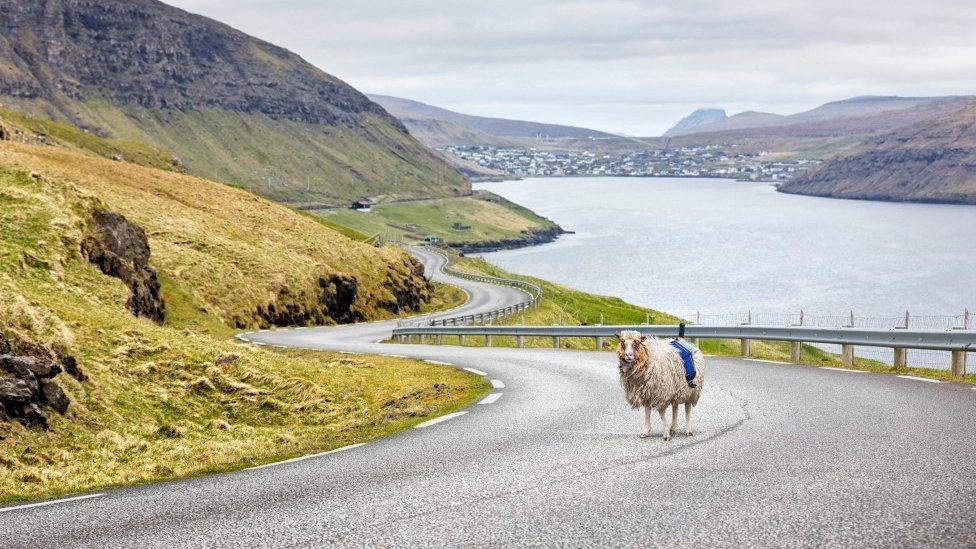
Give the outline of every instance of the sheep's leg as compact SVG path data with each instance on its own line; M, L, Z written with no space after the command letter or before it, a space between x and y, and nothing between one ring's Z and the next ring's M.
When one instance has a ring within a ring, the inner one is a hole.
M668 424L666 413L666 406L662 406L662 407L658 409L663 425L663 437L664 441L669 441L671 437L671 433L670 428Z
M691 413L692 409L692 403L687 401L684 405L685 410L685 414L686 436L692 436L695 434L692 425L692 417Z
M677 425L678 403L673 403L672 405L671 414L670 433L672 436L676 433Z
M645 406L644 409L644 429L640 435L641 438L648 438L651 433L651 417L652 409Z

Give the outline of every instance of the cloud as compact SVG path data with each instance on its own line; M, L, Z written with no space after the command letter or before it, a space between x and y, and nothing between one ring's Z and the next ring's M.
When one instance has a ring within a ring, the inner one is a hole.
M533 118L642 135L660 133L689 110L702 106L787 112L846 97L867 94L932 95L973 93L976 88L976 3L970 1L869 1L832 0L791 2L742 0L735 2L688 0L682 2L606 1L436 1L190 0L169 0L173 5L220 20L244 31L297 52L317 66L366 91L401 96L484 115Z

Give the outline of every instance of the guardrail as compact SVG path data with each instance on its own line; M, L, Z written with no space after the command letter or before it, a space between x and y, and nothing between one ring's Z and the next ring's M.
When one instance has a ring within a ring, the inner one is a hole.
M533 307L537 306L542 297L542 290L540 286L520 280L480 275L464 272L451 267L449 257L441 252L427 247L428 250L444 257L446 263L442 272L455 277L489 284L513 287L523 290L529 297L525 301L481 313L448 317L441 317L419 321L401 321L399 325L416 327L427 326L460 326L472 324L484 324L503 317L512 315Z
M927 330L879 330L852 328L831 329L804 327L742 326L712 326L690 325L685 328L685 337L692 340L707 339L739 339L742 343L742 354L747 357L751 355L749 342L753 340L787 342L791 343L791 361L799 362L802 343L812 343L841 345L844 364L854 366L854 346L883 347L894 349L895 366L906 367L906 349L952 351L952 372L959 377L966 374L966 352L976 352L976 330L935 331ZM580 326L440 326L397 327L393 332L394 339L407 343L414 335L423 343L425 337L434 336L440 341L444 335L459 336L462 345L466 336L485 336L485 346L491 346L493 336L515 336L517 347L524 347L525 337L552 337L553 347L558 347L562 337L595 338L598 350L603 348L603 338L612 337L621 330L637 330L646 335L662 337L675 337L680 327L672 325Z

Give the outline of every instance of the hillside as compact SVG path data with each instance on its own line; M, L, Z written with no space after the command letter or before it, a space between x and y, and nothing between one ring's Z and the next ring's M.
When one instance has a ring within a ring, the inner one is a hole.
M421 141L431 147L484 145L503 146L511 145L521 139L540 138L569 138L614 137L607 133L585 128L553 124L468 115L402 98L371 94L370 98L404 123L411 133Z
M0 441L0 501L219 470L331 448L378 436L461 406L484 391L484 382L456 370L411 360L292 351L276 352L234 342L232 334L240 328L366 320L421 310L432 294L417 263L394 247L376 248L344 237L313 218L232 187L186 175L103 158L83 150L0 141L0 351L58 363L53 381L63 392L63 414L43 406L45 430L35 408L21 410L10 391L17 362L0 356ZM45 400L52 381L41 380Z
M48 0L11 0L0 4L0 105L68 123L105 137L145 143L172 152L191 173L244 187L274 199L294 203L340 204L363 195L396 199L465 194L470 190L465 178L410 136L402 124L358 91L288 51L249 36L220 23L150 0Z
M780 187L781 192L843 198L976 204L976 105L937 119L918 124L904 130L869 139L851 152L830 159L817 168L801 175Z

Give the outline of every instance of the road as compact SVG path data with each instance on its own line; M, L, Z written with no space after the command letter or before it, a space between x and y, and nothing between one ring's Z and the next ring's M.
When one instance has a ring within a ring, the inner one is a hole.
M490 403L471 405L464 414L342 451L255 469L100 492L101 496L38 507L0 509L0 547L322 546L565 545L574 546L976 546L976 391L964 385L711 356L706 387L697 412L697 436L639 439L641 416L626 406L617 384L612 354L544 349L519 349L377 344L393 327L389 322L327 329L319 328L255 333L247 337L267 344L402 355L446 362L483 372L497 385ZM472 295L465 311L481 310L524 298L515 290L452 279ZM436 268L437 257L425 257L437 279L447 280Z

